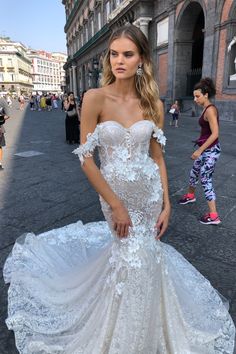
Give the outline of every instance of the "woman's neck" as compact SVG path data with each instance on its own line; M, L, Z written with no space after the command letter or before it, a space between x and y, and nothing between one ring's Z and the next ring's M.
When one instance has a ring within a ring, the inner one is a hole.
M211 104L213 104L209 101L211 100L206 100L204 103L203 107L205 108Z
M137 98L137 94L135 86L134 79L128 80L117 80L109 86L110 90L110 93L115 96L122 98Z

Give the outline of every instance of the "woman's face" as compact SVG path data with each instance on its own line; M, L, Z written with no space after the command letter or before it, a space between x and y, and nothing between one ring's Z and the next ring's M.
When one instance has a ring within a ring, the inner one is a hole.
M74 94L72 93L69 95L69 99L73 100L74 98Z
M199 88L198 90L194 90L193 92L194 100L198 105L203 106L205 102L207 97L206 98L206 94L205 96Z
M122 37L117 39L116 39L111 43L110 48L110 60L111 68L112 72L116 79L128 79L135 76L139 64L142 64L142 59L140 55L137 47L134 42L127 38Z

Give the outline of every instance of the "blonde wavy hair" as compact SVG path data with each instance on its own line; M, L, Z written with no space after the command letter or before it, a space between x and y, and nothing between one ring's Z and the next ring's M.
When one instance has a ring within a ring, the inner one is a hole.
M149 46L148 41L146 37L140 29L133 25L127 25L117 29L117 30L113 32L109 40L107 53L105 54L103 62L103 75L101 81L101 86L107 86L115 81L115 77L112 72L110 61L110 46L113 41L119 38L124 37L130 39L137 47L141 56L142 56L143 63L142 67L143 71L143 75L141 76L135 75L135 84L138 96L140 100L140 105L144 115L144 119L152 120L157 126L160 121L160 118L158 106L159 94L159 90L157 84L154 79L153 71L153 67L151 59Z

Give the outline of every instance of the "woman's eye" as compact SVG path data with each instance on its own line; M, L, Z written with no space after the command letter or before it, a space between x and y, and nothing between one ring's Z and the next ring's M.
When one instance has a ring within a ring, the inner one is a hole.
M134 55L131 53L126 53L125 56L128 57L132 57Z
M111 52L110 55L112 56L116 56L117 54L113 52Z

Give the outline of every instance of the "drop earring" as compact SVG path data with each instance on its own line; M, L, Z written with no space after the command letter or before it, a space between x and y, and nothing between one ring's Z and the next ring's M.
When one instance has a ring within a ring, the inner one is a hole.
M138 68L136 72L136 74L138 77L142 77L144 73L142 66L142 64L140 64L139 63Z

